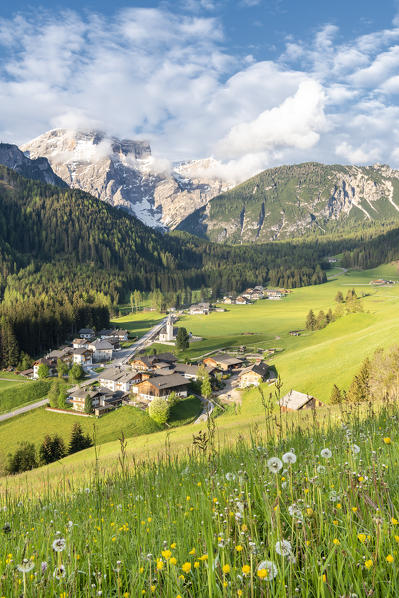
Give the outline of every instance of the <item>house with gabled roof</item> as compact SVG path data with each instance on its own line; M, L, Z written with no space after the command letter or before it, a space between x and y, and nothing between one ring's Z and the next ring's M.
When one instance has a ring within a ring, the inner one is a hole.
M305 394L298 391L292 389L282 398L281 398L279 403L282 411L296 411L311 408L315 408L323 405L322 402L317 399L311 395Z
M88 347L93 353L93 360L97 362L104 361L108 361L112 359L113 351L113 345L105 340L97 340L90 343Z
M94 338L95 336L95 331L92 329L87 328L83 328L79 330L79 336L82 338L90 340Z
M173 392L180 397L187 397L189 382L186 378L181 375L176 373L171 374L151 377L133 386L133 392L140 399L151 401L156 397L168 397Z
M269 367L267 363L263 361L252 364L246 368L242 370L239 376L239 384L241 388L244 388L253 385L258 386L265 381L268 373Z

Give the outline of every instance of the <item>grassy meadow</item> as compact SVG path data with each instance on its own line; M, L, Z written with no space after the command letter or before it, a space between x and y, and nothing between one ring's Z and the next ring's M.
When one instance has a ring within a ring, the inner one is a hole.
M173 457L141 462L121 453L119 461L106 477L100 468L93 469L91 484L68 476L58 463L58 483L55 489L42 490L39 502L21 490L18 497L7 491L1 494L0 525L3 531L0 558L0 595L5 596L120 597L155 596L170 598L291 597L330 598L338 596L396 597L399 593L399 487L396 470L399 464L398 407L387 403L377 411L369 404L360 413L355 406L322 420L322 410L306 422L307 414L286 418L279 429L277 419L253 428L250 436L229 447L219 447L211 431L201 449L192 448L178 460Z
M0 379L0 414L8 412L28 404L39 400L46 396L50 386L50 382L46 381L24 381L20 379L19 381L11 381Z

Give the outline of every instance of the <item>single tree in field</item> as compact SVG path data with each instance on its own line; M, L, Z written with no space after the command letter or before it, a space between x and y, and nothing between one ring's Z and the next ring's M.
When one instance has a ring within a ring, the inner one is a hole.
M360 371L354 378L352 382L348 391L348 400L352 402L362 402L368 400L370 397L370 360L366 358L361 367Z
M79 423L75 423L72 430L68 451L69 454L72 454L90 447L92 446L92 442L91 438L83 433L81 425Z
M316 324L316 329L320 330L326 327L327 323L326 316L324 312L324 311L321 310L318 315L317 317Z
M335 300L338 303L342 303L344 302L344 298L342 292L340 291L338 291L336 295Z
M149 406L149 415L156 423L160 425L164 425L167 421L169 417L170 413L170 406L167 400L161 397L155 397L151 402Z
M87 394L85 398L84 408L84 412L87 414L91 414L93 410L92 401L91 397Z
M338 386L334 383L332 390L330 398L330 403L333 404L338 404L342 403L343 397L341 391Z
M326 315L326 320L327 324L331 323L334 319L334 317L331 309L330 307Z
M316 319L313 310L311 309L308 314L307 316L306 323L306 329L312 331L316 329Z
M176 346L177 350L181 351L185 350L189 348L189 336L187 330L183 327L179 327L178 330L176 338Z
M41 363L38 368L38 376L40 379L44 379L48 377L49 375L49 368L47 364L43 363Z

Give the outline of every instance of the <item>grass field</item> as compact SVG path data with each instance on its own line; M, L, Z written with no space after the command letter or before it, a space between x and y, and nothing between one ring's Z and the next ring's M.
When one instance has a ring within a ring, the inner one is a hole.
M371 355L378 346L391 347L399 336L399 285L392 288L374 288L368 284L374 277L399 278L396 265L388 265L374 270L363 272L353 272L340 276L324 285L296 289L284 301L259 301L253 305L228 307L228 312L195 317L183 317L180 324L205 338L203 342L193 344L188 353L191 357L220 346L254 345L264 348L278 347L284 350L269 361L276 366L283 383L282 394L292 388L315 395L324 402L328 402L333 382L346 388L365 356ZM334 308L334 298L339 289L345 294L353 286L359 295L363 292L368 295L362 299L365 312L344 316L323 330L297 337L290 337L289 330L303 328L306 316L311 307L316 313L319 309ZM129 448L139 460L163 452L167 441L171 451L177 453L189 449L192 442L192 434L198 432L201 426L188 426L134 438L127 443ZM233 440L241 434L248 434L252 426L263 422L263 413L259 393L253 390L249 390L243 394L243 401L239 415L234 415L231 410L217 420L221 443ZM89 450L64 460L62 465L76 475L89 473L92 466L93 452ZM25 427L11 426L8 430L0 428L0 446L9 441L21 437L40 426L39 421L30 428L28 419ZM101 447L101 458L104 464L113 463L119 450L118 442L111 442ZM144 331L149 322L144 319L149 314L127 315L124 326L131 325L132 329ZM42 429L48 429L47 421Z
M1 592L3 596L83 597L110 596L129 598L154 595L163 598L294 597L323 598L372 596L376 598L395 598L399 593L398 560L399 485L396 474L399 464L398 409L396 405L386 404L383 409L359 411L355 408L337 416L339 421L320 422L318 418L305 428L302 416L291 426L284 427L276 438L263 426L252 430L252 437L228 448L210 444L205 454L179 451L180 460L172 458L166 442L168 458L146 463L121 459L107 475L94 467L91 480L84 486L59 464L51 466L58 473L56 489L43 486L39 501L31 500L22 484L19 497L4 493L0 496L0 526L3 531L3 552L0 560Z
M144 335L146 331L154 326L166 316L158 312L139 312L134 314L130 313L121 317L112 319L111 323L121 328L128 330L129 333L135 336L140 337Z

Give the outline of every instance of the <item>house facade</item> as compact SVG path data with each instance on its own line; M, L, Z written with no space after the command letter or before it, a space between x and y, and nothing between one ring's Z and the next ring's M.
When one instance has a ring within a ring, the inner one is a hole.
M267 375L268 371L268 365L264 362L259 362L261 363L256 363L244 369L239 376L239 382L241 389L249 386L259 386L262 382L266 380Z
M128 393L134 384L142 380L142 376L140 372L131 371L127 371L120 368L110 368L99 374L99 381L102 386L112 391L113 392L120 391Z
M54 377L52 376L57 376L57 361L54 359L42 358L33 363L33 378L38 379L39 377L39 368L41 364L46 364L49 369L49 376Z
M156 397L160 397L167 398L173 391L178 396L182 398L187 397L189 381L179 374L169 374L171 375L158 376L152 377L139 383L133 387L133 393L136 394L138 398L151 401Z
M93 352L93 361L99 362L102 361L108 361L112 359L113 351L113 346L108 341L102 340L97 340L91 343L90 343L88 348Z
M206 302L202 302L204 303L200 303L192 305L191 306L189 310L190 315L208 315L210 311L210 303Z
M74 349L73 354L73 363L77 363L83 367L87 365L92 365L93 361L92 359L93 357L93 353L89 349L83 348L77 348L79 349Z

